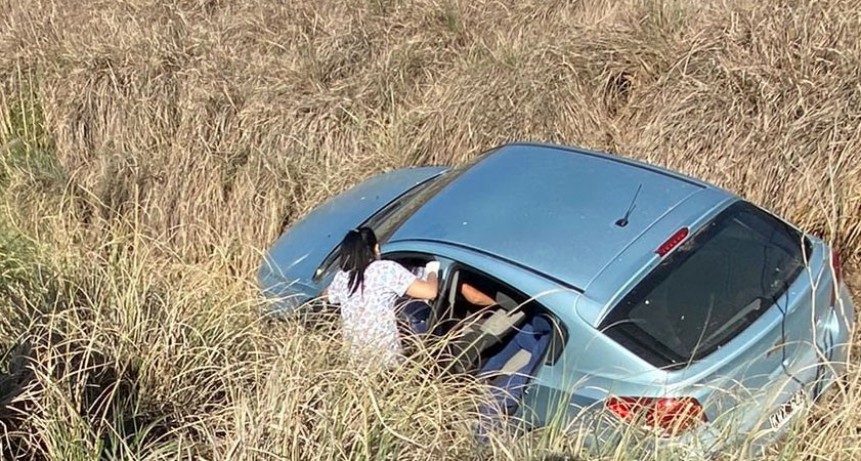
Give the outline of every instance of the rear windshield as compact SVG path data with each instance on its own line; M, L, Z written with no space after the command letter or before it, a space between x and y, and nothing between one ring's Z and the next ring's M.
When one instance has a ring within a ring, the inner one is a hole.
M601 326L607 335L656 366L674 368L706 356L736 336L769 309L799 275L809 254L809 242L797 230L746 202L738 202L723 212L670 255L612 310Z

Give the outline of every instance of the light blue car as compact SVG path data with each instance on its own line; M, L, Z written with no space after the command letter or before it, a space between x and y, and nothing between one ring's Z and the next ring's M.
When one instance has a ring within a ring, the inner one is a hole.
M433 258L441 262L442 291L429 312L413 313L413 328L434 338L461 327L457 368L484 377L499 389L496 406L483 412L487 416L514 415L526 430L548 426L584 435L583 442L594 450L613 450L623 438L632 446L681 446L706 455L743 440L753 447L765 446L787 430L844 370L854 318L854 306L840 277L838 255L820 240L731 193L677 173L622 158L574 148L539 144L508 144L489 151L464 167L404 169L374 177L329 200L290 228L266 254L259 272L260 287L273 304L273 314L286 315L322 292L337 270L337 245L348 230L364 224L376 229L384 257L416 267ZM475 322L463 322L476 311L459 293L464 281L496 298L498 304Z

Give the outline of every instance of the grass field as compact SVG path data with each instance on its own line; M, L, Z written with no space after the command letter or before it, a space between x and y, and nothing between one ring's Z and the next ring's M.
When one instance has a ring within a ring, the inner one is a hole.
M573 144L645 160L711 181L773 210L838 247L857 296L861 248L861 10L854 1L492 0L0 0L0 459L44 460L148 459L442 460L593 459L596 455L579 451L579 436L555 431L512 441L500 436L479 450L470 438L479 387L427 375L416 362L385 381L359 376L346 367L338 340L295 324L269 329L259 323L253 276L262 251L284 228L325 198L373 174L402 166L460 163L506 140L539 140ZM844 387L764 459L861 459L861 369L853 362ZM626 459L623 446L602 458Z

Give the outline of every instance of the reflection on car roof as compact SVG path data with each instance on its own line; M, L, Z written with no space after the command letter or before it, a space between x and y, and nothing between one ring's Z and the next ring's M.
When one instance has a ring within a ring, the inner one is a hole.
M553 146L513 144L501 148L477 163L425 204L394 233L391 240L433 240L476 249L544 273L573 287L585 287L607 263L653 223L675 206L706 186L692 180L657 169L605 155ZM634 201L626 227L616 225Z

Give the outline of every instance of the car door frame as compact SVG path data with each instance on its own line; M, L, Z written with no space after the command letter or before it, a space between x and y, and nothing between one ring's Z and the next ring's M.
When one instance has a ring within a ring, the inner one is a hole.
M572 318L573 311L566 316L558 307L559 303L571 300L565 293L572 290L560 286L551 279L543 278L508 262L466 247L430 240L405 240L384 243L381 247L381 252L386 259L393 255L407 254L428 255L443 259L447 262L441 287L439 293L447 293L450 288L450 274L457 268L462 268L489 279L525 296L529 300L534 301L543 311L552 316L554 321L561 327L563 336L559 351L552 363L548 363L545 356L534 377L538 378L545 367L563 367L564 356L571 346L569 324L577 319ZM519 286L509 280L520 277L525 286ZM437 312L442 295L434 302L434 311ZM549 295L549 302L542 299ZM550 290L560 292L553 294ZM561 334L555 331L554 335Z

